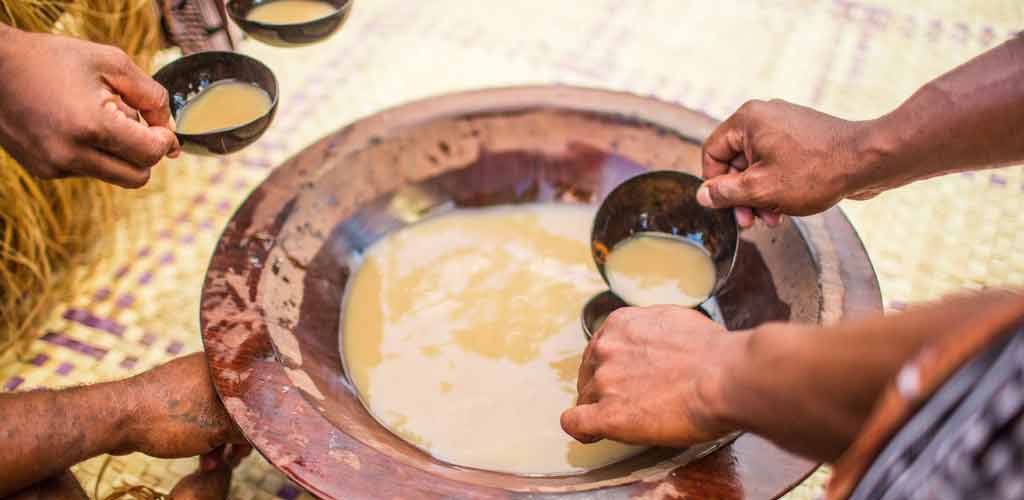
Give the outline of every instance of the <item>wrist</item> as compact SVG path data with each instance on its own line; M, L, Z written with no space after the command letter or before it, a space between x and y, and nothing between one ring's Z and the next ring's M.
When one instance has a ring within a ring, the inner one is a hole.
M744 402L744 381L745 377L742 373L750 368L754 330L727 332L722 339L717 373L698 382L698 393L706 413L702 418L713 427L729 431L739 429L750 429Z
M139 451L143 447L145 425L150 419L145 401L147 393L137 375L121 381L105 384L109 390L109 401L113 402L117 410L115 428L110 431L112 449L115 454L121 454Z
M888 115L875 119L855 123L849 142L852 155L852 160L844 179L843 189L846 197L856 197L862 194L877 194L894 186L893 181L901 172L897 167L901 141L898 131L891 126Z

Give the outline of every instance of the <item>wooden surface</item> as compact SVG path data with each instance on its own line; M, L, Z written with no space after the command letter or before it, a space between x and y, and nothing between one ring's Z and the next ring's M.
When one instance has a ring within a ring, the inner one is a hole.
M765 498L780 495L812 471L815 465L780 451L757 437L745 435L733 444L695 462L685 451L657 450L626 462L577 477L529 478L452 467L431 458L388 433L366 414L341 372L337 333L340 299L350 270L349 256L401 222L387 212L388 201L415 185L459 206L538 201L593 203L643 165L698 172L699 142L715 124L712 119L680 107L632 95L559 86L500 89L435 98L381 112L323 139L279 167L245 202L223 233L206 278L201 306L202 333L218 391L245 434L268 460L312 493L327 498L588 496L600 489L603 497ZM734 278L719 299L728 326L746 328L768 320L825 322L881 308L878 286L859 240L837 208L820 216L789 222L779 231L756 229L743 233Z

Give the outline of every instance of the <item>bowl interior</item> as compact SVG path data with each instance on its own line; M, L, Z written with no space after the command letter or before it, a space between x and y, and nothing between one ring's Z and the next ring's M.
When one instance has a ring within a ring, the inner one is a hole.
M169 103L172 116L176 117L188 100L202 91L211 84L223 80L232 79L255 85L267 92L271 99L271 106L261 118L271 114L276 108L278 100L278 83L272 71L261 62L251 57L231 52L210 51L191 54L174 61L163 67L154 75L154 79L167 89L169 96ZM236 127L200 135L211 135L228 132L236 128L246 127L247 123ZM187 136L190 134L179 134L179 136Z
M277 0L228 0L225 5L226 9L230 16L236 19L244 20L250 11L254 8L260 5L272 2ZM317 0L331 4L338 12L349 6L353 0ZM266 27L280 26L290 26L288 25L277 25L262 23L257 23Z
M352 10L353 0L323 0L335 7L335 11L331 14L304 22L280 24L268 23L246 19L252 9L266 3L279 0L230 0L226 7L228 14L237 25L250 36L259 41L276 47L298 47L318 43L330 37L345 24Z
M696 193L702 183L702 179L689 173L667 170L657 170L632 177L617 187L602 201L593 223L591 238L591 248L595 263L605 282L609 283L605 266L609 252L622 242L641 232L663 233L686 239L703 247L711 257L715 267L715 283L709 296L713 296L722 289L732 270L737 250L739 230L732 209L709 209L697 204Z

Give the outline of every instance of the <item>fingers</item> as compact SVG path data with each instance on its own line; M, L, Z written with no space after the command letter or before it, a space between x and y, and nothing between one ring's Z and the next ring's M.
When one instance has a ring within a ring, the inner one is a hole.
M253 450L252 446L247 444L242 445L238 444L230 445L230 451L227 458L227 463L233 467L237 467L246 457L250 455Z
M592 337L585 348L579 370L577 381L577 394L583 394L584 389L591 379L596 369L597 364L593 354L593 348L596 343L596 339L598 338L598 334L602 332L607 322L607 319Z
M727 208L741 206L753 207L753 197L750 191L752 172L748 170L743 172L729 173L706 180L697 193L697 200L703 206L711 208Z
M150 168L139 169L119 158L97 149L84 148L76 160L75 172L80 175L87 175L112 184L131 189L139 188L145 185L150 177Z
M96 146L139 168L147 168L153 166L166 155L173 155L178 151L179 147L175 134L167 128L147 125L127 117L114 101L109 101L104 105L102 131L98 138Z
M109 51L104 61L104 73L107 83L123 99L126 104L139 111L148 124L170 128L171 115L169 110L168 95L166 89L135 65L129 57L122 51L118 49L108 49Z
M249 445L225 445L215 449L208 453L201 456L200 461L201 471L208 472L223 468L236 468L251 452L253 448Z
M775 227L779 225L781 221L781 215L778 211L769 209L758 209L756 212L758 217L764 221L767 226L771 227Z
M747 207L735 207L734 212L737 223L740 227L744 229L752 227L755 221L754 209Z
M745 140L741 113L736 113L731 116L714 130L704 143L702 149L702 160L703 176L708 179L729 173L730 164L738 156L745 156Z
M141 120L141 116L138 111L127 105L118 95L112 95L110 103L113 103L114 107L127 118L137 122ZM110 107L109 103L104 105Z
M564 431L578 441L585 443L592 443L598 441L603 438L604 429L598 404L585 404L569 409L562 413L560 420L560 424Z

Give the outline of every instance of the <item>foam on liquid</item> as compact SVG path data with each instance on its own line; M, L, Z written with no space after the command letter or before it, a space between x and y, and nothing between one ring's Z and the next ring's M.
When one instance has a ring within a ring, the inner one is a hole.
M589 227L594 213L590 207L542 204L457 211L407 227L372 245L349 284L343 315L343 353L348 373L370 413L394 433L440 459L457 465L522 474L564 474L581 472L619 461L642 449L608 441L583 446L564 433L559 424L560 413L575 404L577 372L586 342L580 326L581 307L590 296L604 288L589 253Z
M695 306L705 301L709 296L715 283L716 273L714 264L710 256L704 248L691 241L657 233L641 233L614 246L605 263L605 272L613 292L629 304L637 306L648 306L660 304L670 304L686 306Z
M336 7L329 3L315 0L275 0L258 5L246 14L247 20L276 25L299 24L316 20L327 16L337 11Z
M186 134L201 134L234 127L249 123L265 114L272 105L271 97L262 89L252 84L229 79L213 83L187 102L178 113L176 120L177 131Z

